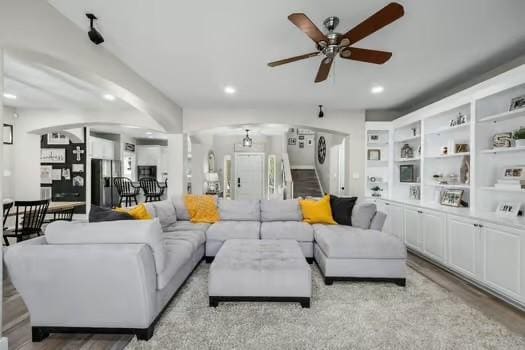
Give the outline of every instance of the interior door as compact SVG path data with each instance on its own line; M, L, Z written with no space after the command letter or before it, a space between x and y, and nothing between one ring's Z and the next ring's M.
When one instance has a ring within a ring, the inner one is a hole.
M265 157L263 153L237 153L235 156L235 199L263 199L264 167L264 159Z

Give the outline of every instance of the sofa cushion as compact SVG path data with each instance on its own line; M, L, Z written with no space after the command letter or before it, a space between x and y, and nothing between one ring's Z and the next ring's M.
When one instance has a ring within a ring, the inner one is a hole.
M132 216L135 220L150 220L154 218L153 214L149 212L145 205L142 203L134 207L128 208L115 208L114 210L117 212L123 213L127 213Z
M373 230L365 230L354 227L338 225L328 225L316 224L314 227L314 234L315 240L320 248L328 258L376 259L397 259L406 258L406 248L404 244L400 239L393 235Z
M175 209L177 218L178 220L182 220L189 221L191 218L189 213L186 207L183 196L173 196L171 199L173 205Z
M152 249L154 257L157 273L164 271L166 257L162 234L163 236L162 228L157 218L153 220L143 220L119 221L92 223L56 221L48 225L46 228L45 234L48 244L112 244L129 243L146 244Z
M197 250L200 246L204 244L206 240L204 232L200 231L177 231L173 232L168 232L163 235L163 240L167 248L173 240L181 240L186 241L192 245L192 251Z
M177 221L176 211L171 201L169 200L163 200L165 201L149 202L144 204L147 209L154 217L158 218L160 222L164 230L164 228L173 224Z
M177 221L177 222L173 224L163 228L163 231L166 232L188 231L199 231L205 233L210 226L210 224L206 223L193 223L189 221Z
M111 209L107 208L100 207L95 205L91 205L91 208L89 214L89 222L103 222L108 221L131 220L135 220L130 214L117 212Z
M273 221L271 222L263 222L261 225L261 239L266 240L270 239L273 240L294 240L302 242L313 242L313 229L311 225L305 222L297 221Z
M260 221L260 200L231 200L219 199L218 205L220 213L220 218L224 221Z
M382 231L384 224L387 218L387 214L380 211L376 211L371 223L370 228L372 230Z
M206 233L207 240L225 241L229 239L259 239L260 235L260 222L256 221L220 221L210 226Z
M301 209L304 217L304 221L312 224L316 223L327 224L337 224L333 219L330 204L330 196L326 194L322 199L318 200L300 200Z
M261 221L265 222L276 221L303 221L303 215L299 204L299 200L283 200L276 199L272 200L261 200Z
M352 212L352 226L359 228L366 229L370 228L371 223L374 216L377 210L375 204L371 202L364 202L356 205Z
M357 197L351 197L347 198L334 196L335 195L330 195L330 204L332 212L332 215L334 219L338 224L352 226L352 223L351 219L352 215L352 211L357 200Z

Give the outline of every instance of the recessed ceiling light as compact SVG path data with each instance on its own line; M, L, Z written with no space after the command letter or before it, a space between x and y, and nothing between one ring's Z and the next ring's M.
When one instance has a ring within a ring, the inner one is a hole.
M232 86L227 86L224 88L224 92L227 94L230 94L231 95L236 93L236 89Z
M17 96L13 94L9 93L4 93L3 96L4 98L9 99L13 99L13 100L17 98Z
M144 134L149 135L153 135L153 133L151 132L147 132Z
M110 94L105 94L104 93L103 98L109 101L114 101L116 99L115 96L114 96Z
M384 87L382 86L375 86L371 88L371 93L375 94L379 94L383 92L384 91Z
M124 127L132 129L138 129L141 127L137 126L129 125L124 125Z

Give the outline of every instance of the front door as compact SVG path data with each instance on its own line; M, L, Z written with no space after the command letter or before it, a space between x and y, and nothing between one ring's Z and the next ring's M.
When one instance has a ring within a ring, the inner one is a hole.
M235 180L234 184L235 192L235 199L263 199L264 167L264 153L236 153L235 158Z

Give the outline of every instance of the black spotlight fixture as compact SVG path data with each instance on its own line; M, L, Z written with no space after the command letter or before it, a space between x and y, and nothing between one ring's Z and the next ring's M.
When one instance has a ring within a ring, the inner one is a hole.
M322 109L323 107L323 105L319 105L319 111L318 116L319 118L323 118L324 117L324 113Z
M94 20L97 20L97 18L94 14L90 13L86 13L86 17L90 20L90 29L88 33L88 35L91 41L96 45L98 45L104 42L104 39L102 35L95 29L93 24Z

